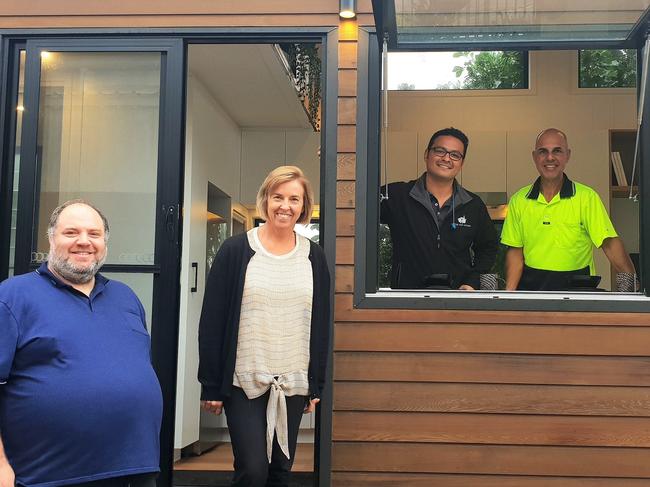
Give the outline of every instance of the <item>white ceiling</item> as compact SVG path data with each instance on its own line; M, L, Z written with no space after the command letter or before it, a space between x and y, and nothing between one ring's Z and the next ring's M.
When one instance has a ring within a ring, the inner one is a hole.
M246 45L234 44L196 44L189 47L188 71L201 81L220 105L241 128L311 128L310 123L294 88L282 63L273 45L250 44Z

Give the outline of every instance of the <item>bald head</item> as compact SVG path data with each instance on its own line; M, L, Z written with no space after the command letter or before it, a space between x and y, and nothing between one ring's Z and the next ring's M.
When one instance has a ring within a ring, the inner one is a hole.
M558 129L554 128L547 128L542 131L537 135L535 143L536 148L540 145L540 140L547 135L555 135L561 137L564 141L565 147L568 148L568 140L566 134L562 131Z

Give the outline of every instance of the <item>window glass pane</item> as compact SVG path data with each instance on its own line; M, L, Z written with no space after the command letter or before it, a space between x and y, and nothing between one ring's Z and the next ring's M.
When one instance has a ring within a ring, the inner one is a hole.
M633 197L639 193L639 159L632 179L634 161L637 117L635 91L595 90L577 93L575 87L577 51L573 50L531 52L536 88L515 95L501 90L487 93L415 91L390 92L387 97L380 97L382 111L387 104L387 126L379 115L381 140L377 144L381 201L379 226L368 231L376 232L376 255L368 255L369 282L377 282L377 289L442 289L450 285L439 274L460 275L466 262L480 274L491 277L477 280L482 289L505 289L505 248L501 245L479 262L475 230L493 229L499 242L506 215L515 215L510 221L522 221L521 211L509 213L514 194L531 186L543 172L548 183L552 180L547 171L571 161L562 170L570 180L592 189L596 194L614 228L624 243L627 257L620 250L613 266L604 251L592 244L609 237L591 238L598 232L593 222L606 216L594 209L592 218L559 213L552 233L538 227L528 225L523 240L529 267L550 272L584 273L600 277L600 283L591 285L596 279L571 278L563 288L575 291L625 291L618 285L619 271L640 274L640 203ZM541 131L554 126L565 134L556 136L572 153L555 151L547 164L538 165L538 159L531 157ZM458 187L472 193L471 198L480 198L487 208L491 224L486 224L470 211L467 195L451 190L454 178ZM469 146L464 148L458 136L431 141L432 133L450 127L462 130L469 137ZM465 260L448 265L451 260L446 250L457 243ZM615 155L625 182L621 182L612 165ZM527 222L535 221L532 210L526 210ZM581 215L593 213L583 205ZM544 282L539 276L533 276L542 286ZM507 231L504 239L517 243L509 237Z
M524 89L528 86L527 54L520 51L475 51L471 52L393 52L388 54L388 90L414 90L511 89Z
M636 50L632 49L624 49L612 50L601 49L599 50L583 50L579 51L579 87L584 88L632 88L636 86L637 68Z
M156 177L157 168L161 53L87 53L43 52L41 58L41 77L38 137L38 153L40 176L40 198L37 204L35 230L36 252L32 259L38 261L45 257L48 249L46 230L50 212L59 204L71 198L83 198L97 205L106 215L111 225L111 240L107 263L124 264L154 264Z
M397 30L397 43L399 47L445 44L453 43L465 46L474 44L559 41L581 40L586 41L625 40L648 6L647 0L608 0L600 2L557 2L536 0L516 1L466 1L462 2L449 0L428 1L416 0L395 0L395 17L386 19L389 26L394 20Z
M22 132L22 121L24 108L23 104L24 92L25 50L20 50L19 83L18 96L16 108L16 129L15 138L14 161L13 187L12 198L11 225L8 275L13 277L14 271L14 267L16 236L18 193L20 162L20 144Z
M110 280L117 280L129 286L135 293L142 303L146 314L147 328L150 333L152 329L152 314L153 292L153 274L131 273L105 272L99 272Z

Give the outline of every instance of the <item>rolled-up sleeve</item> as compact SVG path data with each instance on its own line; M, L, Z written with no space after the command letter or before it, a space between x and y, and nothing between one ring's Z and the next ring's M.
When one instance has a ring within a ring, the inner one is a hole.
M11 372L18 340L18 324L14 316L8 306L4 303L0 301L0 385L7 382Z

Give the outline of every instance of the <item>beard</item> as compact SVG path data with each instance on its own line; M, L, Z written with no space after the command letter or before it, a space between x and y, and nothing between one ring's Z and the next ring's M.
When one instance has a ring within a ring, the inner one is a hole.
M107 256L107 251L102 258L85 267L75 265L67 258L61 255L54 250L51 250L48 259L48 263L52 270L67 281L73 284L85 284L92 280L104 263Z

